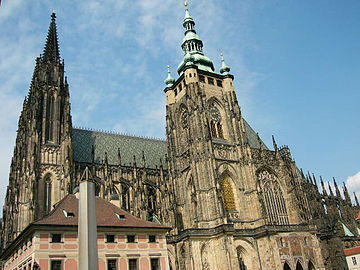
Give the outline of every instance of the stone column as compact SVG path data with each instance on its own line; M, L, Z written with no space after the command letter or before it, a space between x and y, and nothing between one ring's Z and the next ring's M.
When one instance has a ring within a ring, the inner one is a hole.
M78 256L79 258L79 270L98 270L98 259L97 236L96 210L95 199L95 181L92 177L88 168L86 168L84 172L80 182L79 195L79 213L78 226L79 248Z

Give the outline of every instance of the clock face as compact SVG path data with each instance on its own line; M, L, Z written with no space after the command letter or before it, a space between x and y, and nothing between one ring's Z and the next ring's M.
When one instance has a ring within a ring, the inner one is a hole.
M221 116L219 110L215 107L214 107L210 109L210 115L212 119L216 121L220 121L221 120Z

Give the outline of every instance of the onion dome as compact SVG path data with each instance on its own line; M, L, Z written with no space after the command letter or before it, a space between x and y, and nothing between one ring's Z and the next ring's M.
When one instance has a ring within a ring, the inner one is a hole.
M211 72L215 71L214 70L214 66L212 62L208 57L204 55L203 48L203 42L197 34L195 28L195 22L190 14L186 2L185 16L183 26L185 30L183 42L181 47L184 52L184 58L179 65L177 70L180 75L182 73L186 66L192 65L196 65L199 69Z
M175 81L175 80L171 75L170 66L167 66L168 70L168 75L164 82L165 82L166 86L166 88L170 88L174 85Z
M221 55L221 59L222 65L220 69L220 73L224 75L225 75L229 74L230 70L230 68L225 62L224 57L222 52Z

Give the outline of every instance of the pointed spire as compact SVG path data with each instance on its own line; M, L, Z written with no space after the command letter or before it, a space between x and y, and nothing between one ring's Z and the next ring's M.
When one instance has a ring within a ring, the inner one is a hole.
M354 191L354 199L355 197L356 206L359 206L359 202L356 194Z
M224 75L228 75L231 69L225 62L224 58L224 54L222 52L221 54L221 60L222 64L220 69L220 73Z
M338 198L342 198L341 195L340 191L336 182L335 177L333 177L333 181L335 189L336 195Z
M345 182L343 182L343 191L346 202L347 200L350 204L351 203L351 199L347 188Z
M320 180L323 193L323 195L327 196L327 194L324 183L322 177L323 176L320 176Z
M312 174L313 184L317 186L317 181L315 176L314 173Z
M331 187L330 182L328 182L328 185L330 196L334 196L334 194Z
M168 64L167 68L168 70L167 74L168 73L167 77L164 82L165 82L166 86L166 88L170 88L174 85L175 81L175 80L171 75L170 67Z
M214 66L212 62L208 57L204 55L203 48L203 42L197 34L195 27L195 22L190 14L187 1L185 3L185 15L183 23L183 26L185 30L185 36L181 47L184 52L184 58L178 67L178 73L180 74L184 71L187 66L192 65L196 65L199 69L204 70L210 72L214 72Z
M43 53L43 58L42 58L44 62L50 61L51 62L56 63L61 60L60 59L60 54L58 40L57 33L56 18L56 14L52 12L51 19L52 17L51 22L49 28L46 42Z

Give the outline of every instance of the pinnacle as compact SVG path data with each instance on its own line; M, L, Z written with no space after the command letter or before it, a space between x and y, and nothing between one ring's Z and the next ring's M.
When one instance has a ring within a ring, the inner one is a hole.
M46 43L44 49L43 56L43 60L44 62L48 61L53 62L58 62L60 59L60 54L58 40L57 33L56 18L56 14L52 13L51 17L51 21L48 32Z

